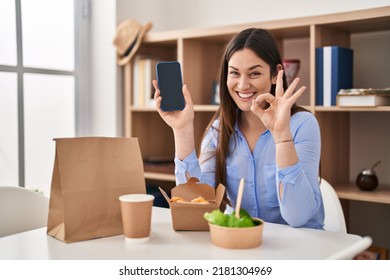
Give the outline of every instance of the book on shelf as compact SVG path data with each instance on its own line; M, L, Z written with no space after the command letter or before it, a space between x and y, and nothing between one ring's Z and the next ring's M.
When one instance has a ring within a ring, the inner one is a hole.
M340 89L347 88L352 88L353 82L353 49L337 46L323 46L325 47L316 48L316 105L325 106L336 106L336 97Z
M136 107L153 107L154 101L154 88L151 80L156 80L156 75L155 68L159 60L152 58L148 58L140 56L136 56L134 60L133 69L133 105Z
M337 99L337 106L342 107L367 107L386 106L390 106L390 88L380 89L374 89L368 88L370 89L342 89L338 92Z

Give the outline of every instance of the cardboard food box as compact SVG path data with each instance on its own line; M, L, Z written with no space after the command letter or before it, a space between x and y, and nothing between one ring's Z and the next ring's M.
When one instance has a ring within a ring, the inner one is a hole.
M184 184L178 185L171 190L171 197L181 197L188 202L171 202L171 200L164 190L160 189L160 190L170 206L173 226L174 231L175 230L209 231L209 226L207 221L203 217L204 213L214 211L212 210L218 209L223 199L225 190L225 186L221 184L216 188L214 188L207 184L201 184L197 178L191 178ZM193 198L194 199L201 196L209 202L207 204L190 202Z

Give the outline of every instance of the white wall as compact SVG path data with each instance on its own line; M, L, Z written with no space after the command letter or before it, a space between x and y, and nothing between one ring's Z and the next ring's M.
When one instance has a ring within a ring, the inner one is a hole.
M91 1L90 19L91 21L91 51L90 55L91 63L90 68L91 86L91 102L90 106L91 110L91 115L90 126L87 132L92 136L116 136L121 134L121 129L118 125L118 119L122 112L119 102L121 94L117 88L116 80L118 74L115 61L115 50L112 44L112 40L116 26L116 5L115 1L97 0Z
M268 0L162 0L145 0L141 1L133 0L117 0L118 6L118 11L121 15L121 19L128 18L133 18L143 22L151 20L154 24L154 31L163 30L200 27L206 27L280 19L300 17L370 8L390 5L389 0L345 0L341 1L337 0L320 1L306 0L297 0L293 1L287 0L272 1Z

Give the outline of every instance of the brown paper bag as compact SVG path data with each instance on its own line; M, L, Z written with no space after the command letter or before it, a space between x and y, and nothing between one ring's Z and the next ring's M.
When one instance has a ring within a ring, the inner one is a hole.
M82 138L70 138L56 139L56 150L51 189L47 234L66 242L71 242L122 234L123 230L121 218L119 196L132 193L146 193L143 165L139 144L137 138L80 137Z

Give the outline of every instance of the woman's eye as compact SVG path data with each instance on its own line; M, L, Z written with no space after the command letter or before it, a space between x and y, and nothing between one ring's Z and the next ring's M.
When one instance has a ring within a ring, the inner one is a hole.
M250 73L251 78L252 77L256 77L261 75L261 73L259 72L254 72Z
M237 76L240 74L236 71L232 71L231 70L230 75Z

